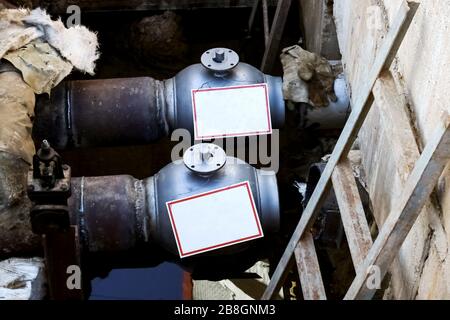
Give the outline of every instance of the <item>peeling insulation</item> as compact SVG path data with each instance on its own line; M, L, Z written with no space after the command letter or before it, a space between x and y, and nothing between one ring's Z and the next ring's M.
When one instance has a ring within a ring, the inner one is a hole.
M38 258L27 259L15 258L4 260L5 261L0 261L0 300L33 300L42 299L45 293L44 266L42 259Z
M329 100L336 101L336 96L333 88L335 77L331 66L327 60L314 53L309 52L303 49L299 45L294 45L283 49L280 57L283 67L283 94L285 99L297 103L308 103L317 107L325 107L329 105Z
M18 50L13 51L5 55L4 58L13 64L16 68L20 70L25 81L34 91L37 94L46 93L50 95L51 89L53 88L65 78L72 70L72 64L61 58L57 51L50 45L38 39L31 42Z
M7 152L23 159L31 164L32 157L35 152L33 141L31 137L32 123L31 119L34 115L35 98L33 89L24 82L20 74L15 72L5 72L0 74L0 150Z
M22 23L22 19L26 17L29 13L29 10L25 9L5 9L0 11L0 58L4 56L9 51L13 51L18 49L35 39L39 38L43 35L41 31L33 27L27 27Z

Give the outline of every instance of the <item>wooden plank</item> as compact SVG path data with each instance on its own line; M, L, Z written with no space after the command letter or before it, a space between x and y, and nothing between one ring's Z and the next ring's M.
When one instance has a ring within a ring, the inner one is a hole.
M389 68L396 54L417 10L419 4L414 2L407 4L403 1L392 26L386 36L385 41L378 54L371 71L365 88L359 95L347 122L340 136L324 171L292 236L274 273L267 289L261 299L270 299L279 288L287 273L286 267L300 238L305 230L312 225L320 207L326 197L328 191L331 186L330 179L333 171L336 165L342 156L346 156L351 148L373 102L373 96L371 92L374 84L382 70Z
M338 204L351 255L356 272L362 264L372 244L372 240L369 228L360 196L349 160L345 158L338 163L332 175L332 180L334 191Z
M275 61L279 54L279 46L282 36L287 18L288 14L291 4L291 0L279 0L270 32L268 41L262 61L261 67L261 71L268 74L271 70Z
M318 261L313 238L311 232L307 231L299 242L295 250L295 257L297 265L303 297L306 300L326 300L326 294L321 275L320 267Z
M381 282L394 258L398 253L402 244L416 220L434 188L445 167L450 160L450 116L446 115L442 124L439 124L432 137L426 146L423 152L406 182L404 189L397 207L391 211L382 228L364 263L353 282L344 299L371 299L376 290L366 285L371 274L365 272L374 266L378 268Z
M252 10L249 18L248 27L248 35L250 36L252 31L255 18L259 3L260 0L255 0L253 6L252 5Z
M262 0L263 21L264 34L265 46L267 47L269 40L270 29L269 22L268 9L268 5L267 0Z

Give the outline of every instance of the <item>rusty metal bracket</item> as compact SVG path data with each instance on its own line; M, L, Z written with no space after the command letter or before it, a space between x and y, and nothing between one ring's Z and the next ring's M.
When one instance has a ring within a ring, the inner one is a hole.
M33 166L28 173L28 185L27 190L28 196L33 203L30 213L30 218L33 232L42 235L50 298L54 300L83 299L80 259L80 249L77 225L70 225L69 209L67 201L71 194L71 170L69 166L62 164L62 159L45 139L33 159ZM79 273L71 276L70 272ZM70 283L71 277L74 283Z

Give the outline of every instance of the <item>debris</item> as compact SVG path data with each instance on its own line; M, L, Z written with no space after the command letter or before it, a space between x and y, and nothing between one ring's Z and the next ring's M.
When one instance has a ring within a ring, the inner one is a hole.
M326 59L303 49L299 45L295 45L283 49L280 57L283 67L284 74L283 79L283 93L285 99L297 103L307 103L317 107L325 107L329 105L329 100L335 102L337 99L334 90L334 85L335 75L331 66Z
M34 116L34 110L35 98L33 90L24 82L20 74L16 72L5 72L0 74L0 151L4 151L21 158L30 163L35 152L34 144L31 138L32 123L30 118Z
M83 26L75 26L66 28L60 19L55 21L51 20L50 16L42 8L37 8L31 11L27 9L8 9L0 10L0 57L10 61L17 68L22 72L25 80L38 94L45 92L49 93L52 87L56 86L59 82L71 72L72 66L81 71L94 75L95 62L99 56L97 35Z
M44 265L42 259L38 258L25 259L21 258L12 258L0 262L0 300L34 300L41 299L45 296L44 283Z

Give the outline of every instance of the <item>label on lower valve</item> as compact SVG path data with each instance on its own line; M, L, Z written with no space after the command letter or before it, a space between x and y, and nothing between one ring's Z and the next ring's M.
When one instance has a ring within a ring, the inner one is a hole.
M245 181L240 183L183 198L166 203L171 224L181 258L225 247L263 237L263 232L254 201L249 182Z

